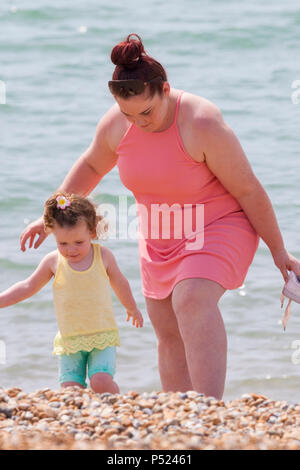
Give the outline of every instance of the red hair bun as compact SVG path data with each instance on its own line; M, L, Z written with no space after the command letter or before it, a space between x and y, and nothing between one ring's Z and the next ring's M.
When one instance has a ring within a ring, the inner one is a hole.
M135 67L141 56L146 55L142 41L140 37L137 34L133 33L126 38L126 40L121 42L114 47L111 53L111 59L114 64L118 66L123 66L127 68ZM134 36L138 39L131 39L131 36Z

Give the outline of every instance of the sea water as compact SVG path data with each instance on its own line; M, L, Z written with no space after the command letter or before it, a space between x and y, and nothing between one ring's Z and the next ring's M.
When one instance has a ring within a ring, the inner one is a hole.
M20 251L19 236L27 224L41 215L45 199L57 188L72 165L91 142L98 122L114 101L106 86L113 70L110 55L112 47L134 31L142 37L147 51L165 65L171 86L205 97L215 103L238 137L255 173L269 194L288 250L300 260L300 167L299 152L300 92L299 49L300 7L298 1L246 2L231 0L138 1L104 0L67 1L63 0L14 0L1 2L0 11L0 291L30 275L44 255L56 247L51 237L37 250ZM285 333L281 324L280 294L283 284L282 274L275 266L267 245L262 240L242 288L225 293L219 304L228 335L228 367L224 400L233 399L252 391L277 399L300 401L300 305L293 303L291 317ZM58 388L57 358L52 355L52 342L57 330L52 300L51 282L37 296L0 311L0 387L18 386L27 391L47 387ZM157 341L145 308L141 287L137 243L133 236L111 238L104 243L113 250L121 269L128 278L139 307L144 314L144 329L136 329L126 322L126 312L114 294L113 300L121 338L121 346L118 350L116 379L123 393L133 388L139 392L157 390L161 388L157 364ZM135 200L121 182L115 167L92 193L96 201L118 207L121 195L130 207Z

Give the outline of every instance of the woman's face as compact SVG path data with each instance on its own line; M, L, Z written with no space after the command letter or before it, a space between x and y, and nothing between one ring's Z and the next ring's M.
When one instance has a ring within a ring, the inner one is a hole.
M157 93L152 97L148 95L147 91L142 94L130 97L126 99L115 96L115 99L119 106L121 112L122 112L129 122L133 123L144 131L147 132L154 132L164 130L164 128L167 124L169 116L169 102L170 86L168 82L165 82L163 86L163 91L162 95Z

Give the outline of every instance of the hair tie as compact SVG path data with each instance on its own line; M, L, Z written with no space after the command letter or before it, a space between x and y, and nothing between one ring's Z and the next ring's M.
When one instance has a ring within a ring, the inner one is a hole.
M70 202L66 197L61 195L61 196L56 197L57 205L56 207L62 210L63 210L67 207L70 206Z

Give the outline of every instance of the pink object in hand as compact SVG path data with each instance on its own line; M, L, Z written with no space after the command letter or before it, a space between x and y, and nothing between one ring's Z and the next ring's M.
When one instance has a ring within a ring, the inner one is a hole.
M281 307L282 309L284 302L286 296L289 300L282 321L284 329L285 331L290 314L290 306L292 301L294 301L298 303L300 303L300 279L299 275L298 278L292 270L289 275L289 278L287 282L286 282L282 291L281 298Z

